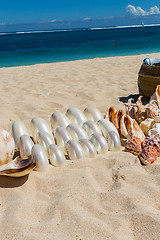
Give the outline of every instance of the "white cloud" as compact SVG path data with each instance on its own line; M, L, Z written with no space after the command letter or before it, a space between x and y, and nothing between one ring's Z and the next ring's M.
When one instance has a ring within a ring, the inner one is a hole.
M88 21L92 19L89 17L87 17L82 20L84 21Z
M140 6L136 7L130 4L126 7L127 12L128 12L135 16L147 16L156 14L160 14L160 11L158 7L157 6L151 7L149 11L148 12L142 9Z

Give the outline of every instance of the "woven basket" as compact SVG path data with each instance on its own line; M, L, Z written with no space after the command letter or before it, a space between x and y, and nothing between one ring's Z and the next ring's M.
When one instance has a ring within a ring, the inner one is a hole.
M160 85L160 66L150 66L145 63L144 62L141 66L140 70L138 74L138 80L139 94L143 96L148 100L150 100L149 99L155 91L157 85Z

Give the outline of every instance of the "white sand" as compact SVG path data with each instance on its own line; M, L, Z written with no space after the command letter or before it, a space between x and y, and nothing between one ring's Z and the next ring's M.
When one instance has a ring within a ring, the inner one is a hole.
M34 171L28 176L16 179L0 176L0 240L7 240L81 240L104 240L108 239L115 240L143 240L160 239L160 160L150 166L142 166L136 156L124 151L118 152L108 152L93 159L85 158L81 160L67 160L65 167L57 168L50 165L49 172L43 173ZM91 105L96 107L104 114L108 106L113 105L117 108L124 109L123 103L118 99L133 94L138 94L137 81L138 74L144 55L106 58L29 66L0 69L0 127L10 131L12 122L18 119L22 120L29 129L31 119L36 116L42 116L49 124L51 114L57 110L65 113L66 109L72 106L77 107L82 110L87 106ZM159 54L149 54L151 58Z

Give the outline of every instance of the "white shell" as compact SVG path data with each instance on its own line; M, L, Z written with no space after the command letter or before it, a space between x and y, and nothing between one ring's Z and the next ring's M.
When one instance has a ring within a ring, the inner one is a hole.
M160 137L160 123L155 123L152 128L152 129L149 130L148 135L150 136L151 135L155 135L156 137Z
M28 158L31 154L31 151L34 144L31 138L29 137L31 136L26 135L22 135L20 138L19 145L19 149L21 158L24 159Z
M115 132L113 131L112 131L108 133L108 147L110 151L119 151L121 148L121 143L119 135Z
M48 150L49 146L55 143L54 138L47 132L41 131L43 132L38 132L37 135L37 143L43 147L48 157Z
M83 124L83 128L87 133L89 138L93 133L99 132L97 133L101 133L101 132L98 126L95 121L89 120L88 120Z
M54 135L55 141L57 145L61 147L61 148L64 153L65 154L66 154L66 150L65 146L68 141L72 139L71 135L69 133L66 129L62 127L59 127L55 130Z
M90 106L86 108L85 107L84 114L86 116L87 120L91 120L96 122L100 120L101 119L103 119L103 117L101 113L96 107Z
M51 164L57 167L59 167L65 164L66 160L66 159L63 152L60 147L55 144L51 144L53 145L50 145L48 150L49 158Z
M104 152L108 151L108 144L104 137L99 133L95 133L91 136L90 140L94 146L97 152L97 153L101 154L99 153L106 153Z
M66 128L70 123L69 119L66 117L66 115L61 112L57 112L59 111L55 112L51 115L51 127L53 132L55 131L57 127L62 127Z
M21 136L24 135L29 135L27 130L25 126L21 120L17 120L13 122L12 127L12 135L14 139L15 143L15 146L16 150L19 150L19 141Z
M102 134L105 138L108 142L108 133L112 131L114 131L119 137L119 134L116 128L109 120L105 119L100 119L102 120L99 120L97 124L98 124L99 129L101 130Z
M16 158L12 161L11 162L0 167L0 175L3 175L11 177L21 177L26 175L30 173L35 167L35 163L33 163L32 159L28 159L22 160L22 159L18 157Z
M85 157L83 149L79 143L75 140L69 140L66 145L66 148L69 159L73 159L72 160L76 159L80 159Z
M32 148L31 154L33 162L37 163L36 164L35 170L40 171L44 171L48 170L49 164L49 162L46 154L44 149L43 148L43 147L38 144L35 144Z
M79 140L83 138L88 139L88 136L84 129L79 125L75 123L71 123L71 125L70 123L66 129L70 134L73 139L75 140Z
M84 151L85 156L91 158L95 157L97 153L95 148L93 144L87 139L80 139L79 142Z
M52 132L49 126L45 120L43 118L39 117L34 117L31 121L31 129L34 142L37 143L37 133L40 132L46 132L52 136L53 136Z
M86 117L85 116L81 110L77 108L73 107L69 107L71 108L67 109L66 115L70 121L72 123L76 123L80 125L80 126L84 125L82 124L87 121Z
M15 145L14 141L11 135L5 130L2 130L1 128L0 133L0 165L6 164L7 163L11 161L12 161L13 155L14 155Z

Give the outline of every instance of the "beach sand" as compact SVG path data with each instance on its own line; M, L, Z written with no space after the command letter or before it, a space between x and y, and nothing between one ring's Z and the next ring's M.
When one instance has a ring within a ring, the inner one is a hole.
M123 146L121 152L107 152L92 159L86 158L79 160L67 160L65 167L57 168L50 165L49 171L44 173L33 171L30 175L17 179L0 176L0 240L7 240L74 240L120 240L153 240L160 239L160 159L150 166L142 166L138 158L130 153L124 151ZM96 107L104 114L108 106L113 105L118 109L124 109L123 101L129 96L138 94L137 79L142 60L147 55L130 56L103 58L97 58L89 60L84 60L19 67L5 68L0 68L0 126L10 132L13 121L20 119L24 122L30 133L30 120L36 116L42 116L49 124L51 114L58 110L64 113L69 107L73 106L82 110L91 105ZM147 54L151 57L155 57L159 54Z

